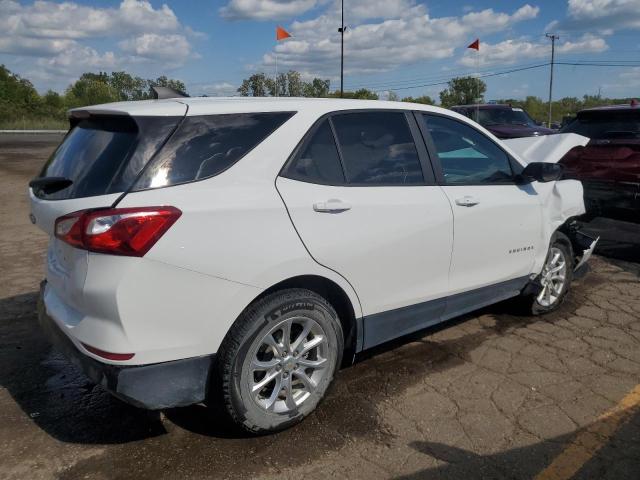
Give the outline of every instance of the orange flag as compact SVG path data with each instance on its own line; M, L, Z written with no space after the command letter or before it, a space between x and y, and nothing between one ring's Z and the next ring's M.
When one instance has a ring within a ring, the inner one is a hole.
M291 37L292 35L283 28L277 25L276 30L276 40L278 41Z
M472 49L476 49L475 50L479 51L480 44L479 43L479 39L477 39L466 48Z

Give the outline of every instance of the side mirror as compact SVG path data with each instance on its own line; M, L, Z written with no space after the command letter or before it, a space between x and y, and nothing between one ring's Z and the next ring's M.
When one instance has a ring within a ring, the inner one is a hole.
M563 171L562 165L556 163L536 162L532 162L526 166L520 175L522 179L526 182L538 181L539 182L549 182L558 180L561 178Z

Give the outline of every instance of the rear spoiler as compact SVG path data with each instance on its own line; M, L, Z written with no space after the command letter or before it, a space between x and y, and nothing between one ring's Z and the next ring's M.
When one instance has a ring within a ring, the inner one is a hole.
M585 146L591 139L574 133L566 133L564 134L553 134L544 136L530 137L502 140L502 142L520 157L525 163L538 162L543 162L556 163L560 160L573 148L577 146Z
M183 98L189 97L189 95L182 91L168 87L162 86L152 86L151 88L153 92L155 100L156 99Z

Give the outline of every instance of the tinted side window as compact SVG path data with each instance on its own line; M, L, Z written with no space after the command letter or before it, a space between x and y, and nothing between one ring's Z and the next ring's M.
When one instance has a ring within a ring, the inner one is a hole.
M315 183L337 185L344 184L345 180L343 171L331 128L328 120L324 120L320 126L294 159L285 169L283 176L294 179Z
M353 184L372 185L418 185L425 184L418 155L405 115L401 112L361 112L359 113L340 114L332 117L339 142L348 182Z
M135 186L137 190L178 184L215 176L230 167L261 142L293 115L293 111L292 112L227 114L186 117L178 129L144 172Z
M426 124L433 140L444 175L445 183L450 185L465 184L496 184L513 183L513 175L508 155L491 140L477 130L458 121L439 116L433 116L425 115Z

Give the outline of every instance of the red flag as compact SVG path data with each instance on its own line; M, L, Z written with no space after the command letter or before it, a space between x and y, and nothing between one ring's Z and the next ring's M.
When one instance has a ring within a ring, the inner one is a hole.
M479 44L479 39L477 39L466 48L472 49L476 49L475 50L479 51L480 43Z
M287 32L283 27L277 26L276 29L276 40L278 41L291 37L291 34Z

